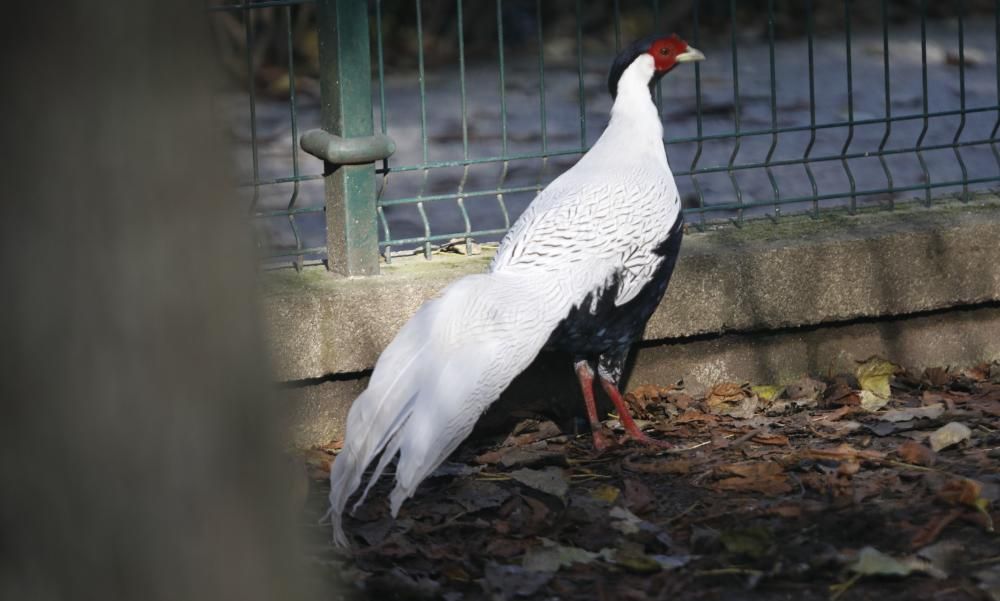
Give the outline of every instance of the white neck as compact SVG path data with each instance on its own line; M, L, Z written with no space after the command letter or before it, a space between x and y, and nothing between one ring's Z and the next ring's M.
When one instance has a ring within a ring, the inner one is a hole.
M638 164L656 165L669 172L662 138L663 130L658 111L651 97L648 85L654 73L653 57L647 54L639 57L625 69L618 83L616 99L611 110L611 119L605 131L581 162L588 163L592 161L616 168Z
M650 96L648 84L654 74L653 57L647 54L636 59L623 73L618 83L616 99L611 110L611 119L603 134L574 167L559 177L553 185L564 178L576 182L583 178L603 178L608 171L630 170L640 166L648 168L657 168L670 174L662 138L663 129L657 109Z
M615 126L616 122L627 121L639 125L644 129L658 138L662 138L662 124L656 107L652 100L649 88L649 83L655 72L653 57L647 54L640 56L623 71L617 86L617 95L611 110L611 120L609 127Z

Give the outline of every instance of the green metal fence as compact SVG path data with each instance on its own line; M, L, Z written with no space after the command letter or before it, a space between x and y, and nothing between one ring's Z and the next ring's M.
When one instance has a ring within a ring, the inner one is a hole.
M229 77L240 84L240 89L220 111L229 119L241 177L240 188L244 194L250 216L256 221L264 260L273 262L291 258L297 267L301 267L306 259L325 256L327 251L324 236L303 236L302 220L315 221L326 211L322 202L304 202L308 190L314 198L324 188L320 169L304 167L298 144L300 125L299 105L302 101L297 88L295 25L293 10L313 4L313 0L286 0L255 2L245 1L238 3L220 3L207 6L220 60ZM274 98L268 99L272 111L285 114L288 121L275 124L272 113L268 130L263 132L259 109L262 93L259 76L266 51L274 47L283 49L283 56L274 60L278 69L283 70L287 86ZM271 233L279 230L283 225L290 240L275 242ZM275 130L286 133L283 139L272 144ZM308 27L315 28L315 24L309 21ZM271 161L276 156L282 160Z
M604 88L607 66L621 44L652 31L676 31L707 54L707 62L676 70L661 82L656 97L664 118L668 154L691 223L697 226L805 212L815 216L826 210L856 211L914 201L928 205L945 197L966 199L1000 180L1000 155L995 140L1000 118L1000 0L929 6L928 1L861 3L854 2L694 0L688 3L614 0L599 5L578 0L317 0L314 7L318 33L321 100L308 114L323 129L302 145L327 163L298 155L300 111L297 107L293 15L305 2L285 0L218 6L212 10L242 14L250 82L254 81L255 10L283 11L287 52L290 173L264 177L260 167L254 85L250 85L250 208L257 221L288 226L281 245L266 250L270 257L302 262L325 257L333 270L343 274L377 274L379 260L416 249L430 258L439 245L498 239L540 188L572 164L597 139L606 122L610 101ZM289 185L286 196L264 190Z

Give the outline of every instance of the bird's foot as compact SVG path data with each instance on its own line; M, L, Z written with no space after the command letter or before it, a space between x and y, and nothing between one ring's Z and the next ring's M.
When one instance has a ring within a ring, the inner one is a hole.
M637 428L633 430L627 429L626 434L621 438L620 443L623 443L630 439L642 444L666 449L673 448L672 444L668 442L650 437Z
M603 425L599 422L591 425L594 449L598 452L603 452L614 446L615 442L613 438L611 438L604 432Z
M652 438L641 431L635 422L625 401L618 390L617 385L609 380L602 377L601 382L602 386L613 402L618 412L619 421L626 432L626 438L631 438L640 443L661 448L673 448L670 443Z

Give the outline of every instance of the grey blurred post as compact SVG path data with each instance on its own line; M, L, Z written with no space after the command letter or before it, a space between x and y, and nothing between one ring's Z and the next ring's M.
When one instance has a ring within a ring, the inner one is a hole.
M306 581L283 450L282 411L273 399L256 321L254 260L246 215L226 174L229 160L212 113L212 91L218 89L202 2L75 1L10 4L0 22L0 59L7 84L0 98L0 139L5 144L0 205L0 336L3 352L0 368L0 445L0 599L37 601L50 599L255 601L301 599Z

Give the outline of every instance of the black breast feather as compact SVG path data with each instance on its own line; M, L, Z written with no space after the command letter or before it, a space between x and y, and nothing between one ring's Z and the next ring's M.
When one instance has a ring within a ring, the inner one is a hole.
M679 216L665 237L653 251L663 259L650 279L633 299L620 306L615 306L615 300L621 285L620 274L616 274L612 282L601 291L588 294L580 305L573 308L555 329L546 346L551 349L566 351L580 357L596 357L603 354L616 352L623 353L641 336L647 322L661 301L673 272L683 235L683 216ZM597 294L596 309L593 300Z

